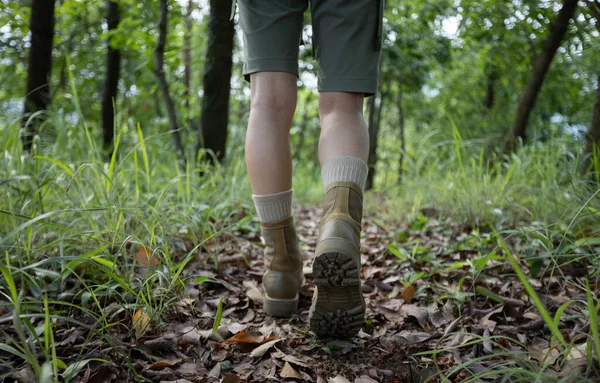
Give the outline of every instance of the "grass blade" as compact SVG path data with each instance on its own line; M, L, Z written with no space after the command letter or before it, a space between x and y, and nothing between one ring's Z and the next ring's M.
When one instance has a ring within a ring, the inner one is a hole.
M217 311L211 334L212 335L216 332L220 325L222 317L222 298L220 298L217 309Z
M67 382L77 375L89 362L93 361L105 363L110 365L110 362L104 359L96 358L89 358L91 359L86 359L78 361L70 365L62 374L63 379Z
M568 348L568 344L562 335L557 325L547 310L544 304L539 297L530 283L527 277L505 242L497 232L495 234L498 240L508 259L528 294L532 299L535 305L552 334L559 341L563 347Z
M599 362L600 360L600 333L598 319L598 312L600 308L600 302L597 307L595 306L591 292L590 284L588 279L586 279L586 292L589 310L590 322L591 329L595 348L596 356Z
M106 195L108 196L109 194L113 179L113 175L116 163L117 154L121 137L122 130L120 130L115 141L114 148L112 154L107 176L108 180L106 183Z
M142 155L146 176L147 185L148 191L150 188L150 170L149 163L145 141L143 133L141 127L141 126L138 122L137 126L137 130L142 151Z

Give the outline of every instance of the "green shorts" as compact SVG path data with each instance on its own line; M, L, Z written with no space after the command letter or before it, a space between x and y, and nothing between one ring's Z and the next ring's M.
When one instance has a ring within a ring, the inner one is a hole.
M369 95L376 93L379 70L379 63L382 35L382 18L384 7L384 0L310 0L312 22L314 54L317 62L318 88L319 92L354 92ZM286 72L298 75L298 60L305 12L309 5L309 0L237 0L239 11L239 19L244 35L244 47L245 53L244 74L247 80L250 74L267 71Z

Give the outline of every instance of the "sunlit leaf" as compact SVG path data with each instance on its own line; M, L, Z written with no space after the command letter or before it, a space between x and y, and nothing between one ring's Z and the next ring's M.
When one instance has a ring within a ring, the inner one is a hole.
M133 327L135 331L135 337L138 339L144 335L149 329L151 320L150 316L143 310L137 310L134 314L132 319Z
M405 302L410 303L413 299L415 292L415 288L414 284L411 284L405 288L401 296L404 300Z

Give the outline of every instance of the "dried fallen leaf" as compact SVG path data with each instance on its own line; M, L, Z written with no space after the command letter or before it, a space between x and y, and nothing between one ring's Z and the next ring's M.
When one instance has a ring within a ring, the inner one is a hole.
M364 375L355 379L354 383L377 383L377 381L368 376Z
M493 353L492 344L490 340L491 333L489 329L486 328L484 331L483 336L483 346L484 352L485 350L487 354L491 354Z
M570 351L567 357L567 360L584 359L587 357L587 343L588 342L577 345L573 346L573 347Z
M360 329L358 334L357 335L359 338L364 339L368 339L372 338L372 335L367 333L362 330L364 329Z
M287 362L286 362L279 375L283 378L290 378L301 379L302 377L298 372L294 370L292 366Z
M181 363L173 370L182 376L193 376L204 375L208 374L208 370L204 366L203 364L193 363Z
M154 339L145 341L144 343L144 347L149 350L153 350L164 349L175 346L177 343L178 339L174 338L165 338L165 336Z
M217 362L213 368L211 370L208 375L209 377L218 378L221 374L221 363L219 362Z
M548 365L553 365L560 356L560 351L554 348L552 349L547 348L542 350L537 347L537 346L532 344L528 346L528 350L531 358L535 359L539 361L544 361Z
M281 337L286 335L280 327L278 326L276 321L265 321L261 327L258 330L261 334L265 336L266 339L272 338L274 336L279 336Z
M244 330L246 330L247 326L236 322L232 322L228 324L227 323L227 327L228 331L232 333L232 334L236 334Z
M151 320L149 315L143 310L137 310L134 314L132 319L133 327L135 331L135 336L137 340L146 333L149 329Z
M238 383L240 382L240 378L237 376L233 374L225 374L223 378L220 383Z
M181 345L185 345L189 344L194 345L200 345L202 336L199 330L194 326L186 326L181 329L181 336L180 341Z
M452 305L445 304L440 310L435 302L434 304L428 306L429 320L434 327L441 327L452 321L453 318L452 313Z
M302 367L309 368L310 366L307 362L294 356L286 354L283 358L284 361L297 365Z
M201 338L208 339L215 341L220 342L224 341L230 337L231 337L231 333L228 331L227 326L222 325L218 327L216 331L212 330L210 330L198 331L198 333Z
M339 375L333 378L328 379L328 383L352 383L345 378Z
M250 322L254 319L255 315L254 311L250 309L247 310L246 314L242 320L240 320L240 323L246 323Z
M339 340L335 340L328 342L326 345L329 349L334 350L338 350L350 348L357 348L356 344L347 341Z
M217 362L221 362L225 360L227 358L228 354L227 350L223 349L221 349L219 350L213 351L210 356L211 360Z
M540 315L536 314L538 313L531 312L527 312L523 314L523 317L527 319L534 320L534 321L537 320L541 319Z
M243 330L227 340L226 343L232 343L253 344L260 344L266 339L261 333Z
M575 383L580 382L579 378L585 373L586 368L588 364L587 358L578 358L574 359L568 359L564 365L563 365L559 375L564 382L568 377L567 383Z
M415 288L413 284L411 284L405 288L401 296L404 300L406 303L410 303L413 299L414 298Z
M153 255L152 251L143 245L139 244L138 249L134 256L138 263L143 266L150 267L155 267L159 265L160 261L157 256Z
M398 299L389 299L379 303L379 306L385 309L396 312L400 309L400 308L405 303Z
M463 318L461 317L460 317L456 319L447 326L444 331L444 337L445 337L454 331L458 325L460 320Z
M400 311L403 316L408 317L412 317L416 319L419 324L422 328L427 328L428 317L429 313L426 307L419 307L413 304L406 304L401 307Z
M490 319L494 315L502 313L504 311L504 307L505 306L501 305L500 306L491 311L480 320L479 325L480 328L490 330L488 331L492 332L496 329L497 322Z
M275 339L260 346L255 349L251 352L251 356L257 358L264 356L265 353L278 342L282 340L283 339Z
M256 303L261 304L263 303L263 295L256 282L252 280L247 280L242 283L246 292L245 293L250 299Z
M394 340L400 344L411 344L420 343L425 341L431 338L431 334L423 332L413 332L404 330L394 336Z
M154 363L147 368L150 370L160 370L167 367L172 367L176 365L182 361L181 359L176 359L172 360L164 360L158 361Z

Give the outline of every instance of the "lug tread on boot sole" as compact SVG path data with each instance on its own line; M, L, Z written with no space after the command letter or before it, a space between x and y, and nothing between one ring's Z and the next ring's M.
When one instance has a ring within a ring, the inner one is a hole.
M317 257L313 265L313 272L314 282L317 287L317 300L310 321L311 330L321 337L338 337L347 338L356 335L363 325L365 312L360 283L359 271L354 261L346 255L338 253L324 253Z

